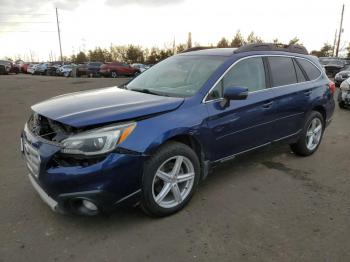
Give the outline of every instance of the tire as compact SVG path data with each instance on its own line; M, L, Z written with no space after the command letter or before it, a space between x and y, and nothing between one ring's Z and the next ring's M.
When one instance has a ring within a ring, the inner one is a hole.
M341 109L345 109L345 103L342 101L338 103L338 104Z
M118 77L118 73L116 71L112 71L114 72L111 72L111 77L113 78L117 78Z
M306 120L302 131L299 139L296 143L291 145L291 148L294 153L300 156L309 156L313 154L318 148L321 143L325 126L325 121L323 117L320 113L316 111L312 111L309 115ZM313 128L312 124L318 127ZM311 139L312 143L308 143Z
M145 213L152 216L161 217L170 215L179 211L189 202L197 187L200 176L200 164L197 155L191 148L184 144L176 142L169 142L156 151L156 153L145 163L144 172L142 180L142 195L141 206ZM175 163L181 163L178 168L174 168Z

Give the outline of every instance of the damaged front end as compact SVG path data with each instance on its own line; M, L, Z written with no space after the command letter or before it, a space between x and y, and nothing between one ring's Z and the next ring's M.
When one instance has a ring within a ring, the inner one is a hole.
M22 153L30 174L29 175L30 180L41 197L55 210L86 215L94 215L100 212L107 212L128 199L128 201L137 202L139 195L135 193L140 187L140 179L145 156L118 147L133 131L136 126L136 122L118 123L100 127L93 126L81 128L72 127L39 114L34 113L27 122L21 136ZM83 206L88 202L90 210Z
M59 143L63 140L76 133L80 131L75 128L58 122L50 119L37 113L33 113L30 118L27 124L28 129L36 136L48 141L55 143Z
M136 122L120 123L99 127L76 128L51 119L34 112L27 123L25 130L28 130L33 136L42 141L41 143L52 144L58 147L59 151L52 156L51 166L61 166L65 167L74 166L79 166L86 167L103 161L109 153L119 151L118 145L124 141L133 131L136 126Z

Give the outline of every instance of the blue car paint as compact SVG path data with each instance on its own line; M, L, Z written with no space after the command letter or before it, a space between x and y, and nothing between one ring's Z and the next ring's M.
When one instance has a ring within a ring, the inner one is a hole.
M116 122L130 119L134 119L141 116L173 110L182 104L183 98L152 96L147 94L120 89L116 87L107 88L74 93L58 96L32 106L33 111L49 118L77 128L93 125L104 124L110 122Z
M136 130L118 147L129 151L121 153L117 151L109 154L104 160L91 166L55 167L49 165L53 155L59 151L59 146L44 143L33 136L25 138L39 150L42 159L38 183L49 195L63 205L62 199L81 193L85 196L91 194L97 199L102 194L108 195L105 209L120 203L127 199L132 199L131 204L140 200L140 190L142 183L143 164L160 146L169 140L179 136L189 136L199 144L202 150L203 160L213 163L256 147L285 138L296 140L308 113L315 108L319 108L325 115L327 123L331 118L334 108L334 101L328 87L329 79L323 74L318 80L286 86L282 88L273 88L259 92L249 93L247 100L231 101L229 106L225 109L220 106L220 101L213 101L202 103L204 97L223 74L233 63L246 56L263 55L280 55L291 56L290 52L254 52L235 54L224 52L216 55L226 56L227 60L217 69L198 92L194 96L186 98L171 98L112 88L76 93L57 97L33 106L33 111L68 125L76 127L85 127L131 120L138 118ZM293 54L293 56L314 60L309 56ZM213 51L200 51L204 55ZM193 55L191 52L183 55Z

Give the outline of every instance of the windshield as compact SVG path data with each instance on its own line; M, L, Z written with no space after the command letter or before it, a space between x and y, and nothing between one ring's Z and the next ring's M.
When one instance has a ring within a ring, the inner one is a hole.
M137 77L127 85L127 89L137 91L157 94L161 95L187 97L194 95L199 90L212 74L227 58L219 56L193 56L188 55L184 56L173 56L155 65Z

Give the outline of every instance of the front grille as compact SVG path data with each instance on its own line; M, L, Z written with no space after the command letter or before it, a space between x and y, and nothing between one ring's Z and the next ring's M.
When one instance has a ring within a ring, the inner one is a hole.
M28 168L33 175L37 177L39 175L40 167L40 161L41 163L40 155L35 147L34 147L25 140L27 139L23 139L23 149L26 162Z

